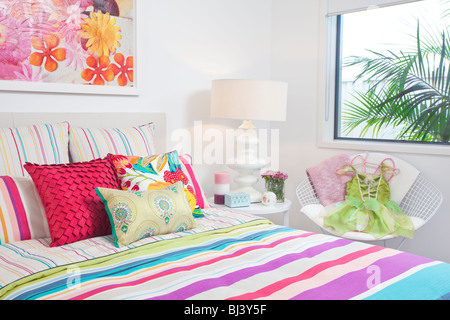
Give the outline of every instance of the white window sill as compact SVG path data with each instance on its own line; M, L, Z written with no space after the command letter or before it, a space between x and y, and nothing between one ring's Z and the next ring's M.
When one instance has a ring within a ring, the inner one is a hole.
M374 141L374 142L363 140L365 141L349 140L325 140L319 138L318 145L319 147L324 148L342 149L366 151L393 152L418 154L441 155L450 155L450 146L444 145L434 145L405 142L394 142Z

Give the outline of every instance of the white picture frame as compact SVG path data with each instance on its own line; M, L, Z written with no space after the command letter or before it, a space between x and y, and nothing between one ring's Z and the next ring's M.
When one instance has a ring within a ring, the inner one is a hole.
M140 0L129 0L132 4L132 9L128 12L128 16L124 18L110 15L110 17L116 19L116 24L125 23L129 26L127 30L132 30L132 35L124 33L122 29L118 32L122 38L117 41L122 41L125 37L128 44L127 51L133 54L133 65L132 69L133 77L133 81L126 75L127 82L127 86L121 86L116 83L117 79L121 73L114 75L114 80L109 82L104 80L105 85L96 85L92 84L95 78L94 76L91 81L82 80L78 79L77 81L86 81L81 83L47 80L52 77L46 77L45 62L46 56L40 67L28 65L28 69L34 69L34 72L44 73L44 81L10 80L5 80L0 72L0 91L19 91L42 92L67 93L92 94L121 95L140 95L139 82L140 74L138 66L139 64L139 43L138 45L139 35L138 20L139 4ZM0 10L7 8L7 1L0 0ZM86 56L98 56L95 51L93 55L86 47ZM109 58L111 64L118 64L114 59L112 53ZM115 54L121 53L121 46L116 48ZM83 70L88 68L86 61L83 61ZM123 53L125 61L130 55ZM30 55L37 50L33 47ZM62 61L61 68L65 66L64 60ZM0 69L1 67L2 60L0 58ZM79 67L77 73L82 71ZM0 46L0 56L1 54L1 44ZM21 8L25 11L25 7ZM91 6L90 10L94 10Z

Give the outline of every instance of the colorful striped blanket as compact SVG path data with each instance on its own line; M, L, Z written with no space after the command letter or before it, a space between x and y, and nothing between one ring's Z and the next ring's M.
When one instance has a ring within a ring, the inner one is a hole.
M31 240L10 243L0 246L0 299L150 299L159 300L204 299L233 300L266 299L450 299L450 265L445 263L382 247L275 225L264 219L217 209L206 209L204 218L198 219L200 227L186 232L145 239L124 248L114 248L112 237L99 237L56 248L48 248L49 239Z

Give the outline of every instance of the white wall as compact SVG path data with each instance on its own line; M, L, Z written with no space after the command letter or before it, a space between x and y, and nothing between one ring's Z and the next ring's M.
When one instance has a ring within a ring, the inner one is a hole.
M139 97L120 96L37 93L15 92L0 92L0 111L33 112L106 112L134 111L167 112L168 148L173 147L179 141L170 141L171 134L181 128L193 131L194 121L201 121L205 128L212 123L217 123L226 128L233 128L239 126L239 121L210 120L209 108L211 80L221 78L245 78L266 79L270 77L270 36L271 0L228 0L224 1L198 0L140 0L140 5L140 58L139 63L142 80L141 87L142 93ZM211 176L220 166L198 167L199 175L205 182L205 189L212 185ZM203 159L193 159L199 162Z
M288 171L287 194L294 204L291 213L291 226L314 231L319 231L308 220L301 216L294 192L296 186L305 176L305 168L342 150L317 148L316 133L318 97L319 4L318 0L141 0L141 51L142 93L139 97L13 92L0 92L0 111L32 112L93 112L150 111L167 113L169 135L181 128L193 131L194 121L202 121L205 126L218 125L222 128L233 128L239 126L239 122L209 119L209 92L211 80L219 78L247 78L282 80L289 82L288 121L284 123L273 123L270 127L281 129L280 169ZM450 186L448 182L450 162L448 157L405 154L397 154L422 170L425 175L443 191L445 199L441 209L432 221L418 232L414 240L407 241L403 250L450 262L450 231L450 215L447 209L450 204ZM207 166L197 166L196 170L206 190L211 190L213 172L223 168L219 165ZM168 141L169 148L175 145L177 141Z
M321 17L319 9L320 1L272 0L272 49L271 72L272 77L284 79L289 82L288 122L281 127L281 152L284 156L281 160L281 168L289 172L290 176L287 186L289 198L295 199L295 188L299 181L305 178L305 168L315 164L326 158L341 152L355 153L355 150L349 150L322 148L317 147L317 116L321 83L318 76L319 65L324 62L319 59L320 36L319 27ZM444 201L440 209L430 222L416 233L414 239L405 241L402 250L431 258L450 262L450 190L450 156L427 155L424 148L424 154L397 153L393 154L415 165L426 177L442 191L444 197ZM294 201L295 205L291 212L291 218L292 226L314 231L319 231L308 219L299 214L299 205ZM393 246L397 243L393 240L386 245Z
M211 80L220 77L260 77L265 78L269 76L270 32L270 0L229 0L225 1L191 0L187 1L179 0L139 0L140 4L141 52L140 63L142 79L142 93L139 97L94 95L40 94L17 92L6 93L1 91L0 110L57 112L70 111L88 112L93 111L168 111L169 128L185 127L194 119L209 118L209 90Z

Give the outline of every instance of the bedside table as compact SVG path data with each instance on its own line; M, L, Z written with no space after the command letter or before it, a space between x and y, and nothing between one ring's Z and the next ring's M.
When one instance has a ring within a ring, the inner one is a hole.
M207 199L212 208L220 208L234 211L239 212L247 213L259 216L262 216L279 213L283 213L283 225L289 227L289 211L292 205L291 200L285 199L284 203L278 203L272 206L266 206L261 203L253 203L247 207L241 207L231 208L225 205L214 204L214 197L212 197Z

